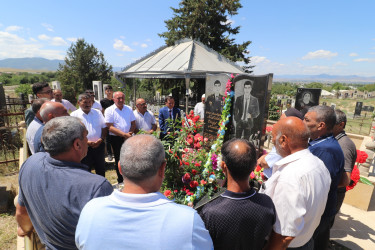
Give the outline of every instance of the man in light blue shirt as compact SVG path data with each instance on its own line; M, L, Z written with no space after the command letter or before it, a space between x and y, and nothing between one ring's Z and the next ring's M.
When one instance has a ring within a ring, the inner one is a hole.
M187 206L175 204L159 192L163 180L166 165L164 148L161 142L151 135L137 135L126 140L121 149L119 168L124 180L124 187L122 191L115 190L113 194L109 196L92 200L84 208L81 214L75 234L76 246L80 249L213 249L213 244L209 234L202 220L195 210Z

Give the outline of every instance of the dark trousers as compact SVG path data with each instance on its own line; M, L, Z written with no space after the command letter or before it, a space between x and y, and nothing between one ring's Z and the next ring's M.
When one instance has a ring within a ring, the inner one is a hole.
M123 178L119 171L118 167L118 163L120 158L120 153L121 147L124 142L124 138L119 136L117 136L109 135L109 140L112 146L115 160L115 167L118 179L117 177L118 184L123 182Z
M109 131L107 131L107 135L105 141L107 153L107 155L111 155L113 154L112 152L112 148L109 137Z
M252 119L248 119L248 121L239 120L236 124L236 138L241 138L243 132L244 134L243 138L247 140L249 140L251 134L251 130L253 126L253 124Z
M105 177L105 145L106 144L102 143L96 148L88 147L88 149L87 156L80 162L82 163L88 166L89 166L90 170L94 168L96 173L97 174L102 176Z
M313 236L314 242L314 249L319 250L323 250L328 249L330 237L330 229L333 219L334 221L334 216L330 217L322 217L320 223L316 229Z

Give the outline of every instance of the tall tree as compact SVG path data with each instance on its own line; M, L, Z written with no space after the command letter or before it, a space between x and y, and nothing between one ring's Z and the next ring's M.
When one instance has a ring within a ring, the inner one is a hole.
M230 37L239 33L240 26L234 27L233 28L228 16L233 16L238 14L238 9L242 7L239 0L184 0L180 2L178 9L170 7L174 12L174 18L165 21L168 31L158 35L165 38L167 46L174 45L175 41L185 38L189 38L196 39L233 61L242 61L247 65L243 68L249 72L253 66L249 66L250 61L249 52L247 48L252 41L246 41L241 44L236 44L235 39Z
M84 39L78 39L77 42L72 44L68 50L65 59L65 63L59 65L58 75L58 79L61 83L64 96L68 99L74 101L77 94L81 93L86 89L92 89L92 81L102 81L103 84L108 84L111 82L112 68L106 61L102 52L98 51L94 45L86 43Z

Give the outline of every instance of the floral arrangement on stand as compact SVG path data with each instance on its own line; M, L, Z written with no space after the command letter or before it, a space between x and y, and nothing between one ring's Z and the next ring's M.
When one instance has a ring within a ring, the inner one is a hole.
M368 158L368 154L364 151L357 150L357 154L356 163L357 163L354 167L351 173L351 180L349 186L346 187L346 191L353 189L357 184L359 182L369 185L373 185L368 179L360 176L360 172L358 168L359 164L366 162L367 158Z
M167 140L162 142L166 149L167 166L162 191L166 197L173 200L178 203L192 206L198 202L203 196L207 195L211 196L221 187L221 183L224 178L224 175L220 167L221 163L221 157L220 152L229 121L231 116L230 112L233 98L234 97L233 84L234 75L232 73L231 77L226 84L226 88L224 96L224 105L219 126L217 137L208 151L202 144L208 140L198 133L202 127L199 116L195 116L192 110L181 122L181 129L175 129L175 132L169 134Z

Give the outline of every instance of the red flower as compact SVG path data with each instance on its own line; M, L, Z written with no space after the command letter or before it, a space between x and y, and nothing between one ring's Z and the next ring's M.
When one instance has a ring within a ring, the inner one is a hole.
M165 190L164 193L165 196L168 197L171 195L171 190Z
M357 150L357 155L356 162L361 163L367 162L366 161L367 157L368 159L368 154L364 151Z
M193 188L197 187L199 184L197 181L191 181L190 183L190 187Z
M198 172L194 169L191 170L193 171L191 171L193 175L196 175L197 173Z
M204 180L202 180L199 182L203 185L207 184L208 183Z
M360 178L360 173L357 166L355 164L353 170L351 174L351 179L352 181L350 185L346 187L346 189L347 191L353 189L356 185L358 182Z
M190 173L185 173L183 177L182 178L182 182L185 184L189 184L191 180L191 178L189 174Z
M184 162L185 165L188 166L191 164L188 162Z
M195 167L196 165L198 167L202 165L199 163L195 163Z
M183 161L179 160L180 164L180 166L182 166L182 162Z
M258 165L255 170L257 172L261 171L261 167Z
M267 126L266 129L267 132L272 132L273 127L271 126Z
M179 190L174 190L174 193L177 193L178 191Z

